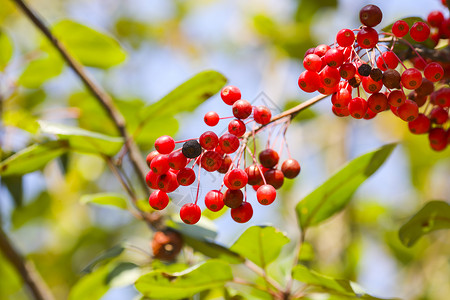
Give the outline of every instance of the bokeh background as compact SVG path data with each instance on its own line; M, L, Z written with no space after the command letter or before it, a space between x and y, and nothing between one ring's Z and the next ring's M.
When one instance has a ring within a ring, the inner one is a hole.
M297 79L303 68L300 60L307 49L321 43L331 44L339 29L359 27L358 10L369 3L378 5L384 13L379 29L402 17L417 16L424 18L434 9L446 10L438 0L417 1L287 0L232 1L210 0L185 1L179 0L54 0L36 0L29 3L51 24L68 18L115 37L128 54L123 64L104 70L88 68L89 73L116 99L139 103L153 103L198 72L210 69L219 71L242 90L243 98L255 103L263 101L273 104L276 111L312 97L298 90ZM449 149L439 154L430 150L426 136L413 136L408 132L406 124L391 114L381 115L370 121L341 119L332 115L330 99L326 99L304 113L305 117L293 123L288 130L287 139L292 156L300 162L303 170L298 178L286 183L276 203L268 207L256 206L253 219L244 225L234 223L228 213L212 221L218 232L217 242L230 246L246 228L252 225L273 224L294 238L299 234L294 211L295 204L350 159L386 143L401 142L393 154L381 169L361 187L346 210L311 232L308 238L310 253L302 258L307 264L323 273L356 281L369 293L382 297L400 297L404 299L447 299L450 294L449 234L444 232L433 233L411 248L403 247L397 237L398 228L424 203L433 199L450 200L450 164ZM82 269L103 250L125 241L149 252L150 231L128 213L112 208L82 205L79 200L83 194L106 191L122 192L102 160L94 155L70 154L52 162L44 170L25 175L21 184L3 179L0 189L0 218L2 225L22 252L32 260L58 299L65 299L70 289L82 276ZM16 100L2 102L2 116L9 111L28 111L31 117L74 125L89 129L94 127L82 118L88 109L84 104L87 97L78 78L67 67L61 74L34 88L17 86ZM15 49L13 62L0 76L0 93L4 97L20 76L26 63L38 57L43 37L9 0L0 0L0 27L12 37ZM192 113L178 115L158 134L174 134L178 140L196 137L208 128L202 122L205 112L215 110L222 116L231 115L229 108L215 95ZM3 154L17 151L37 140L27 131L2 121L0 144ZM0 255L0 299L28 299L19 281ZM102 299L132 299L136 294L133 286L112 288ZM216 186L221 179L211 176L202 183L202 193ZM151 150L152 139L140 145L144 155ZM180 207L175 200L167 211L176 214ZM111 133L100 124L96 130ZM185 188L183 194L194 194L191 189ZM262 133L261 145L268 136Z

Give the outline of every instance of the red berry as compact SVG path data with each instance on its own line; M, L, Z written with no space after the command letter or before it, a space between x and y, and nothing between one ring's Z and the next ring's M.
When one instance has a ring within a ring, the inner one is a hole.
M235 102L232 107L232 111L234 116L239 119L245 119L251 115L252 111L252 107L250 103L248 101L244 100L239 100Z
M232 163L232 160L230 156L229 155L225 155L223 158L223 159L222 163L220 167L217 171L220 173L224 174L228 172L230 167Z
M378 6L369 4L365 6L360 10L359 17L362 24L368 26L373 27L377 25L381 22L382 18L382 12L380 8Z
M399 61L395 53L391 51L385 51L387 52L383 52L383 54L377 58L376 63L377 63L377 67L383 71L385 71L389 68L390 69L394 69L398 66Z
M281 170L284 176L285 177L291 179L297 177L301 170L301 169L300 165L297 160L291 158L284 161L281 167Z
M450 114L445 109L439 106L437 106L431 111L430 118L433 123L441 125L445 123L449 118L448 114Z
M149 168L150 168L151 160L152 162L153 158L157 156L158 155L159 155L158 151L154 150L155 151L152 151L148 154L146 158L146 162Z
M349 112L348 110L348 107L344 107L340 108L333 106L332 107L332 111L336 116L341 117L345 117L351 114Z
M435 104L445 108L450 107L450 88L442 88L432 93L432 99L434 99L434 102Z
M417 118L415 120L408 122L408 126L410 131L414 134L423 134L428 132L430 128L431 123L429 118L425 115L423 114L419 114Z
M211 131L205 131L199 138L199 142L202 147L206 150L211 150L215 148L218 144L219 140L218 136L213 132Z
M402 90L395 90L391 92L390 92L388 96L388 102L391 106L396 107L400 106L401 105L405 102L406 98L406 97Z
M158 189L167 193L169 193L175 191L179 186L179 184L177 180L177 175L170 171L166 172L167 173L162 174L158 177L157 182Z
M264 176L266 180L267 184L273 185L272 186L276 189L280 189L284 182L284 177L283 173L279 170L275 169L270 169L264 173Z
M441 151L445 149L447 145L447 136L446 131L442 128L437 127L439 128L432 128L429 132L428 136L430 144L433 150L437 151Z
M276 197L276 191L274 187L268 184L267 184L260 186L257 190L257 199L260 204L265 205L269 205L274 202L274 201Z
M156 174L161 174L166 173L169 169L170 165L169 167L168 155L162 154L158 154L160 155L155 156L151 162L150 167L152 171Z
M168 206L169 200L169 196L165 192L158 190L156 190L152 192L149 198L149 203L152 208L156 210L161 210Z
M238 138L234 135L229 133L224 133L219 139L219 145L223 152L229 154L235 152L239 147L240 143Z
M347 90L349 89L339 89L337 92L332 94L331 101L334 106L339 108L346 107L352 98L351 94L352 93Z
M240 189L244 187L248 182L248 177L244 170L238 169L233 169L227 173L227 181L224 181L225 184L229 189L234 190Z
M426 40L430 35L430 30L429 26L426 23L422 22L418 21L420 22L415 22L411 28L410 33L411 38L414 40L418 42L422 42Z
M368 106L372 111L376 113L386 110L388 103L388 99L384 93L374 93L368 98L367 103L368 101Z
M374 112L368 107L366 112L363 118L366 120L368 120L374 118L377 114L378 113Z
M175 143L172 137L166 135L158 138L155 142L155 148L159 153L163 154L167 154L171 153L174 149L175 147Z
M223 196L223 201L225 206L232 208L236 208L240 206L242 204L243 200L243 194L241 190L235 190L229 189L227 190L226 190Z
M355 35L352 30L348 29L343 29L339 31L336 36L336 40L339 45L343 47L347 47L352 46L355 40Z
M172 153L168 155L168 163L170 168L175 170L179 170L185 167L187 163L187 159L181 151L175 151L177 152L172 152Z
M340 76L344 79L349 80L354 77L356 73L356 69L354 65L350 63L346 63L342 65L339 70Z
M397 20L393 25L392 29L392 33L397 37L402 37L406 35L409 31L409 26L406 21L401 20Z
M188 186L192 184L195 180L196 176L195 177L195 172L190 168L182 168L177 174L177 181L180 185L184 186Z
M375 46L378 42L378 32L374 29L371 27L362 27L358 33L356 39L357 37L357 42L360 47L364 49L370 49L375 47Z
M441 65L435 62L434 62L427 64L424 70L424 76L429 80L433 82L437 82L441 80L443 78L444 74L444 70Z
M318 73L313 71L305 70L305 71L301 73L298 79L298 86L305 92L311 93L315 91L319 88L320 78Z
M322 61L320 57L318 55L314 54L310 54L306 56L303 61L303 65L305 68L305 69L313 72L317 72L321 70L322 65Z
M323 44L319 45L314 49L314 54L318 55L320 57L324 56L326 52L330 49L330 46Z
M376 93L380 91L383 86L382 80L375 81L370 77L362 77L362 84L365 91L369 93Z
M414 68L409 68L402 73L401 80L403 86L408 89L414 89L419 88L422 82L422 75L418 69Z
M146 182L147 186L153 189L157 189L157 178L158 180L159 175L151 171L149 171L146 176Z
M243 202L239 207L231 209L231 216L233 220L239 223L245 223L249 221L252 218L253 214L253 210L251 204L248 202Z
M248 183L249 185L253 185L260 184L262 181L262 174L263 172L258 165L254 164L246 168L245 171L248 177Z
M180 211L180 217L184 223L189 224L193 224L197 223L200 219L201 215L201 210L199 206L193 203L183 205Z
M336 48L332 48L327 51L323 58L325 62L328 66L333 68L337 68L341 66L344 60L344 57L342 51Z
M271 119L272 115L270 110L268 107L264 106L258 106L254 108L253 113L253 117L256 123L258 123L264 125L269 123Z
M359 119L363 118L366 113L368 105L367 104L366 100L360 97L355 97L350 101L348 105L348 109L353 118Z
M239 89L239 88L230 85L225 87L221 90L221 97L224 102L229 105L233 105L237 100L241 99L241 93Z
M220 211L223 208L224 204L223 199L223 195L220 191L216 190L211 190L206 194L205 199L205 204L208 209L214 212Z
M403 104L397 108L397 112L399 117L403 120L409 122L415 120L418 116L418 105L414 101L407 99L404 104Z
M433 27L439 28L440 26L444 20L444 16L442 13L442 12L436 10L429 13L427 17L427 22Z
M330 66L325 66L322 70L319 75L320 75L321 83L326 87L332 88L336 86L339 82L341 77L339 72L336 68L328 67Z
M211 172L218 170L222 164L223 160L222 156L218 153L214 151L209 150L204 153L203 154L201 158L201 165L206 171Z
M212 127L217 125L219 121L219 116L216 112L212 111L211 111L207 113L206 113L204 117L204 121L207 125Z
M241 137L246 131L246 127L244 122L238 119L233 119L235 120L231 120L228 125L228 132L238 137Z
M277 152L274 150L269 148L264 150L259 153L259 160L262 165L267 168L272 168L277 165L277 164L279 160L279 156Z

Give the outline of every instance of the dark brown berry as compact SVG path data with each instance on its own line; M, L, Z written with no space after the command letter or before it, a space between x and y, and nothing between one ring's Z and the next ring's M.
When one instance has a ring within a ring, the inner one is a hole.
M400 87L401 76L398 71L397 71L393 69L387 69L383 74L382 81L385 86L390 89L399 89Z
M370 73L370 77L375 81L377 81L381 80L383 76L383 72L379 69L377 68L373 68Z
M189 140L183 144L182 151L183 154L188 158L194 158L198 157L201 153L202 152L202 148L199 142L195 140Z
M358 73L362 76L366 77L370 75L372 68L369 64L362 64L362 65L358 67Z
M348 83L354 88L357 88L361 83L361 78L357 75L354 76L354 77L349 80L348 79Z
M154 233L151 245L153 252L154 257L161 260L168 261L173 261L181 250L183 243L182 238L180 234L174 231L170 230L164 231L158 231Z

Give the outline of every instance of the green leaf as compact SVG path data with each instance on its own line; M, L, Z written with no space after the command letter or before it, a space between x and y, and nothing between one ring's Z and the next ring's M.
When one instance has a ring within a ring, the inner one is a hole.
M12 42L10 38L4 31L0 29L0 71L3 71L8 64L11 58L12 58L13 52L14 51Z
M410 247L414 245L420 237L430 232L442 229L450 229L450 204L443 201L430 201L423 207L405 224L400 228L399 237L402 242L405 246Z
M99 299L109 290L109 286L107 284L107 277L111 270L111 268L109 265L105 265L98 268L94 271L82 277L72 288L69 293L68 300L73 300L86 299L95 300Z
M128 206L127 203L127 199L124 195L116 193L99 193L95 194L85 195L81 197L80 202L84 204L91 203L101 205L107 205L116 207L121 209L126 210Z
M63 20L53 26L52 31L57 38L67 47L68 51L74 55L83 65L92 67L103 68L108 68L122 63L126 58L126 53L115 39L103 33L97 31L84 25L75 22L71 20Z
M48 216L48 212L50 211L51 203L51 198L47 192L42 192L32 201L21 207L16 207L12 213L11 218L12 224L14 229L17 229L21 227L31 220L41 219L41 220Z
M126 248L124 244L120 244L106 250L99 255L90 262L82 271L84 273L90 273L96 265L103 261L111 259L116 257L123 253L123 252Z
M347 280L335 279L331 277L320 274L302 265L298 265L293 268L292 273L293 278L308 285L312 285L321 287L327 290L335 291L345 293L354 293L349 281Z
M155 270L140 277L135 284L137 290L147 297L159 299L180 299L193 296L195 294L202 291L224 286L225 283L233 279L231 268L227 263L219 260L209 260L178 273L168 273L159 270Z
M30 62L25 69L19 78L18 83L23 86L29 88L38 88L47 81L52 78L60 75L64 68L64 64L62 60L56 53L50 52L52 54L49 54L44 57L39 58Z
M278 257L283 246L289 242L289 238L277 229L273 227L252 226L246 230L229 249L245 257L260 267L264 268Z
M2 252L0 252L0 272L1 276L0 285L0 299L13 299L12 295L21 289L22 285L22 280L13 265L4 257Z
M389 156L395 147L395 144L388 144L376 150L363 155L353 160L324 183L299 202L296 207L296 211L300 225L304 232L308 227L317 225L343 209L347 205L357 188L380 167Z
M35 144L20 151L0 162L0 176L21 175L35 171L42 168L50 161L64 153L68 150L68 145L67 141L62 140L58 141L52 141L40 144Z
M29 111L22 109L18 110L9 110L5 111L3 117L3 121L5 126L13 126L22 129L31 133L36 134L39 129L39 125L37 121L33 115Z
M44 121L39 121L40 128L43 133L53 134L58 136L61 139L67 140L71 148L80 152L95 153L99 153L111 156L116 154L121 148L123 144L123 139L119 137L112 137L100 133L89 131L76 127L60 124L52 123Z
M141 115L141 120L143 120L139 126L140 130L144 127L146 123L157 117L163 119L168 116L172 116L179 113L192 111L209 98L218 92L225 84L227 80L221 73L210 70L201 72L191 78L173 90L168 94L158 101L145 108Z
M16 208L17 207L21 207L23 204L23 183L22 176L8 176L10 177L5 177L1 179L1 183L7 188L13 199Z

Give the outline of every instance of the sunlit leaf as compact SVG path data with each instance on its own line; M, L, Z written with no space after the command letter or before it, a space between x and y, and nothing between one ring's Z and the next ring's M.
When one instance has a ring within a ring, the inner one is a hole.
M299 202L296 207L296 211L300 225L303 230L311 226L315 226L343 209L347 204L358 187L378 169L385 161L389 157L396 144L388 144L376 150L363 155L353 160L324 183Z
M50 161L59 156L68 150L68 145L67 141L62 140L58 141L52 141L40 144L35 144L22 150L0 162L0 176L21 175L28 173L33 172L42 168Z
M99 193L95 194L83 195L80 200L81 203L86 204L90 203L100 205L104 205L113 206L122 209L127 209L127 199L124 195L116 193Z
M140 277L135 284L137 290L147 297L159 299L180 299L190 297L199 292L223 286L227 282L233 279L231 268L227 263L219 260L209 260L181 272L173 273L168 273L159 270L155 270Z
M24 130L29 132L33 134L37 133L38 129L39 129L39 125L37 121L28 111L24 110L9 110L5 112L4 111L3 120L5 126L13 126Z
M29 88L37 88L50 79L60 75L64 68L64 64L61 58L57 54L50 52L51 54L45 56L32 61L29 63L19 78L18 83L23 86Z
M443 201L430 201L423 207L405 224L400 228L399 235L400 239L405 246L410 247L414 245L420 237L430 232L442 229L450 229L450 204Z
M67 47L68 51L74 55L83 65L100 68L108 68L121 63L126 59L126 53L115 39L105 34L71 20L62 20L53 26L52 30L55 35Z
M95 300L100 299L109 289L106 279L112 268L108 265L106 265L98 268L94 271L82 277L72 288L69 293L68 300L90 299Z
M283 233L273 227L252 226L246 230L229 249L245 257L259 266L264 268L278 257L283 246L289 242L289 238Z
M24 225L28 222L32 220L41 219L41 220L48 216L48 213L50 209L51 203L51 198L47 192L42 192L32 201L21 207L16 207L12 213L11 218L12 224L14 229L17 229Z
M39 121L40 128L43 133L58 135L57 136L61 139L67 140L71 149L82 152L93 153L99 153L107 155L114 155L120 150L123 144L123 139L118 137L112 137L100 133L89 131L76 127L60 124L52 123L44 121Z
M0 272L1 276L0 285L0 299L13 299L9 297L22 288L22 280L13 266L3 255L3 254L0 250Z
M0 29L0 71L3 71L8 64L13 54L13 46L12 42L10 38L5 32Z

